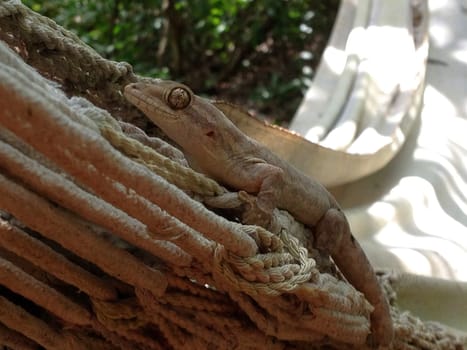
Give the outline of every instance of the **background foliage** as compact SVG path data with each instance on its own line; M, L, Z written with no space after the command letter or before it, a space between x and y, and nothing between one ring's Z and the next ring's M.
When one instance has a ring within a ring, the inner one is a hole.
M184 82L199 94L207 94L229 100L274 116L277 121L291 118L310 81L331 29L338 6L339 0L143 0L139 1L121 0L92 1L88 0L54 0L42 1L24 0L25 5L53 19L66 28L73 31L105 57L115 60L130 62L138 74L172 79Z

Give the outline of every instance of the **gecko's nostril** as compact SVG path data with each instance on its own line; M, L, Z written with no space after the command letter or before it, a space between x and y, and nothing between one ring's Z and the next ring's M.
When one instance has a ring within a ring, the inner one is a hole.
M124 93L125 91L127 92L131 91L140 90L140 89L137 83L133 83L126 85L124 88Z

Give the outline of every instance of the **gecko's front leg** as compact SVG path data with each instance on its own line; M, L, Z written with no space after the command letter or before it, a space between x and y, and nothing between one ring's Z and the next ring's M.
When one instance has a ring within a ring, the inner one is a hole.
M371 315L371 319L372 341L378 345L387 346L392 342L394 331L388 303L379 284L374 271L363 250L352 234L347 220L341 209L333 208L327 211L316 225L315 230L316 243L318 248L327 252L331 255L336 264L349 282L357 289L363 293L369 302L373 305L374 309Z
M262 162L257 162L248 165L247 171L245 173L249 175L247 181L253 184L252 189L256 194L256 200L252 201L246 199L246 196L243 196L250 207L244 215L243 219L245 223L258 225L269 228L273 216L273 212L279 201L280 192L284 185L284 173L282 169L270 164Z

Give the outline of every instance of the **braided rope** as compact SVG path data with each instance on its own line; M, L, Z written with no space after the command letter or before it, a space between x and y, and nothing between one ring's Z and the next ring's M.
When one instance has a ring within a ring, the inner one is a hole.
M144 165L157 174L184 190L191 191L200 195L207 196L219 195L226 192L219 184L203 175L192 170L166 157L137 141L127 136L115 128L113 123L105 119L97 123L101 133L114 147L130 158Z
M58 62L49 62L49 67L53 67L52 71L60 77L66 77L68 80L77 84L84 84L93 87L103 82L115 82L118 80L131 81L135 80L132 68L128 63L122 63L110 61L103 58L90 47L85 44L73 33L58 25L52 20L36 13L16 0L0 1L0 19L5 20L10 19L15 30L21 31L20 37L25 38L33 45L39 45L49 50L53 50L57 58ZM69 59L60 59L58 52ZM93 72L93 74L83 74L86 72ZM35 52L29 52L31 56Z
M319 272L316 268L316 264L314 260L309 258L307 250L299 244L297 239L283 231L280 234L286 252L278 252L252 256L254 257L241 258L226 251L224 247L218 245L214 255L216 277L226 281L235 290L244 292L250 295L263 295L276 296L286 292L291 292L300 285L306 282L312 282L317 280ZM240 276L235 272L240 272Z
M14 81L19 90L34 93L15 96L16 107L2 101L2 110L13 110L17 118L40 111L40 96L56 111L55 133L65 132L74 125L69 120L86 128L87 138L56 138L66 151L49 152L38 135L16 127L10 116L0 115L0 131L1 209L12 213L27 226L58 242L84 261L89 261L107 272L113 284L104 286L93 272L75 265L37 239L5 220L0 221L1 246L38 265L64 259L63 268L50 269L50 273L60 276L69 271L76 275L65 281L81 290L88 296L97 319L89 320L85 303L70 304L64 291L55 291L56 285L45 279L39 281L15 259L2 255L1 273L9 287L34 301L41 307L66 319L76 327L83 323L103 338L88 336L81 328L74 331L56 329L0 295L0 345L6 335L26 348L32 347L21 334L47 348L55 349L94 348L105 349L138 347L152 349L189 347L195 349L222 347L284 349L304 344L295 342L328 342L339 348L367 348L363 343L368 332L370 305L351 285L318 271L315 261L309 258L303 242L294 238L287 227L276 235L259 227L229 223L198 207L193 213L208 220L192 222L200 229L211 220L217 222L204 233L211 241L188 225L183 225L168 214L149 206L156 197L121 196L111 203L109 195L115 196L123 183L130 188L131 181L88 181L99 173L81 160L73 168L67 164L85 155L72 148L70 143L84 145L98 137L88 130L97 131L126 156L164 177L179 187L203 196L214 196L211 204L227 193L220 185L124 135L118 123L89 104L88 112L78 106L85 101L66 100L63 94L55 95L52 88L21 62L1 51L3 75L11 78L0 82L2 97L9 101L13 95L4 85ZM0 1L0 38L6 33L13 33L24 40L29 50L28 62L49 76L72 82L74 91L91 90L123 105L120 86L136 79L130 66L103 59L73 34L23 6L19 1ZM439 329L393 310L396 327L396 342L393 349L455 349L457 340ZM161 259L156 263L135 257L96 234L92 227L97 224L116 232L136 248L149 251ZM167 341L148 337L147 327L158 327ZM22 144L5 133L5 128L15 129L28 144ZM27 252L36 248L44 252L44 260ZM131 298L115 300L115 288ZM251 248L251 242L257 245L256 253L235 254ZM43 56L41 48L53 49L56 56ZM31 128L40 128L33 117L27 120ZM122 167L111 168L126 174L122 169L131 163L121 161ZM98 148L88 148L107 156L113 155ZM57 305L50 305L51 296L58 297ZM162 187L158 194L162 197L169 187ZM232 237L215 236L217 230ZM53 139L53 133L45 134L45 140ZM72 182L62 169L71 172ZM105 186L107 191L99 192L99 186ZM40 152L53 158L54 164ZM165 269L156 269L165 262Z

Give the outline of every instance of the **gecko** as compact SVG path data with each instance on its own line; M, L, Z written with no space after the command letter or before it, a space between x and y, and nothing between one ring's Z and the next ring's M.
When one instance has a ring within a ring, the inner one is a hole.
M232 188L256 195L256 207L271 218L274 208L284 209L293 215L296 219L312 229L317 248L330 255L346 279L358 290L363 293L374 308L370 316L372 337L371 342L376 345L387 346L392 342L394 330L387 300L378 282L374 271L363 250L352 234L349 223L338 203L325 187L276 155L263 145L243 133L217 108L208 100L194 94L190 88L178 82L163 80L149 83L142 82L128 84L124 89L125 98L140 110L183 150L191 167Z

